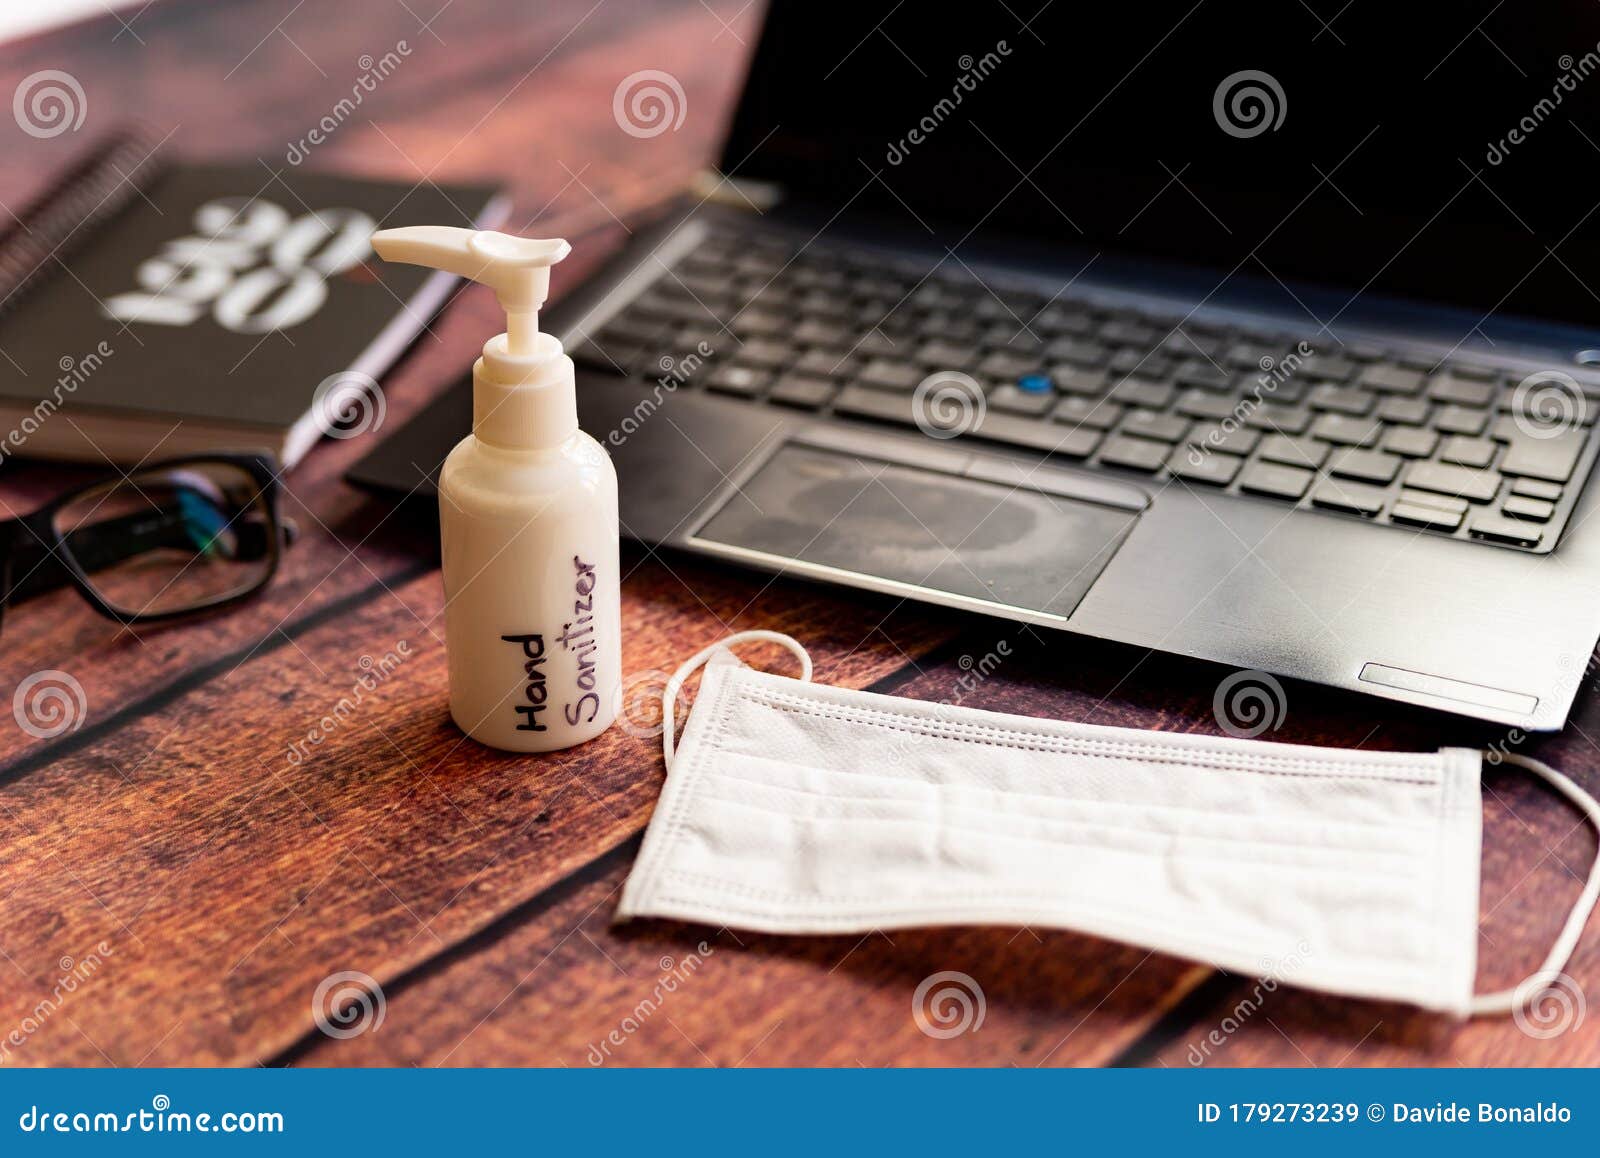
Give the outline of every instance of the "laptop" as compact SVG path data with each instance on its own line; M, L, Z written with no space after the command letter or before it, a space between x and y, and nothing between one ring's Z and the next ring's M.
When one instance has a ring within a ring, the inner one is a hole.
M1533 21L1501 5L1072 4L976 2L931 15L921 4L771 2L710 194L690 198L546 316L578 364L581 421L616 460L625 535L749 568L869 590L1331 686L1541 732L1562 727L1600 635L1600 499L1589 485L1600 400L1600 224L1594 176L1600 151L1600 21L1575 9ZM437 465L471 423L465 383L357 466L352 482L427 497Z

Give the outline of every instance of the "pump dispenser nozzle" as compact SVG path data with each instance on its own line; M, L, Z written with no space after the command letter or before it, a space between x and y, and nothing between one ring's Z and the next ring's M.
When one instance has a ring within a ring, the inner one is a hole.
M549 267L569 255L572 247L563 239L527 239L494 231L438 226L418 226L383 230L372 234L371 243L380 259L422 265L456 274L493 288L507 315L507 352L515 358L533 355L538 310L548 295Z
M516 450L558 445L577 429L573 366L555 337L538 332L538 313L548 294L550 266L566 257L572 249L566 240L522 238L499 232L440 226L418 226L381 230L372 235L371 244L381 259L425 266L468 278L494 290L507 317L506 332L488 340L474 369L474 433L490 444Z

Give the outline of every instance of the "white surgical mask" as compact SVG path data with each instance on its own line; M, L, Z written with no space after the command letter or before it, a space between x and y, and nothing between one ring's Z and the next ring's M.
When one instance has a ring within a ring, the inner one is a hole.
M855 933L882 928L971 924L1035 925L1077 930L1249 974L1267 972L1288 984L1459 1014L1510 1011L1535 997L1563 969L1600 891L1600 859L1542 969L1515 989L1475 996L1481 809L1479 752L1460 748L1421 754L1366 752L1056 722L811 684L811 661L797 641L774 632L743 632L727 639L781 642L802 661L800 680L747 669L721 643L696 654L668 682L663 707L667 782L620 903L618 917L658 916L782 934ZM1530 758L1505 758L1542 776L1600 827L1600 805L1568 778ZM683 681L702 665L707 672L676 751L673 711Z

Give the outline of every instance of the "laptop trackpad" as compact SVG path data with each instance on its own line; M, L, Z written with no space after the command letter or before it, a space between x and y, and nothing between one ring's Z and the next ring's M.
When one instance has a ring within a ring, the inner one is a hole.
M943 593L959 604L974 600L1064 618L1071 613L1133 527L1146 500L1140 491L1046 467L1030 472L1007 461L975 458L940 447L919 459L939 463L935 468L792 441L781 445L754 474L699 526L691 541L709 551L814 577L866 579L862 585L893 591L908 588Z

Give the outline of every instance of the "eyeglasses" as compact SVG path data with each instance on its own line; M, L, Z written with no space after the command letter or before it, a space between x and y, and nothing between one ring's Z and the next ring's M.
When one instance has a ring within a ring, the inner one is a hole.
M279 518L274 460L263 454L221 454L174 459L139 467L131 473L68 492L28 516L0 522L0 608L71 583L99 613L126 625L170 620L228 606L258 593L275 573L283 548L295 538L294 523Z

